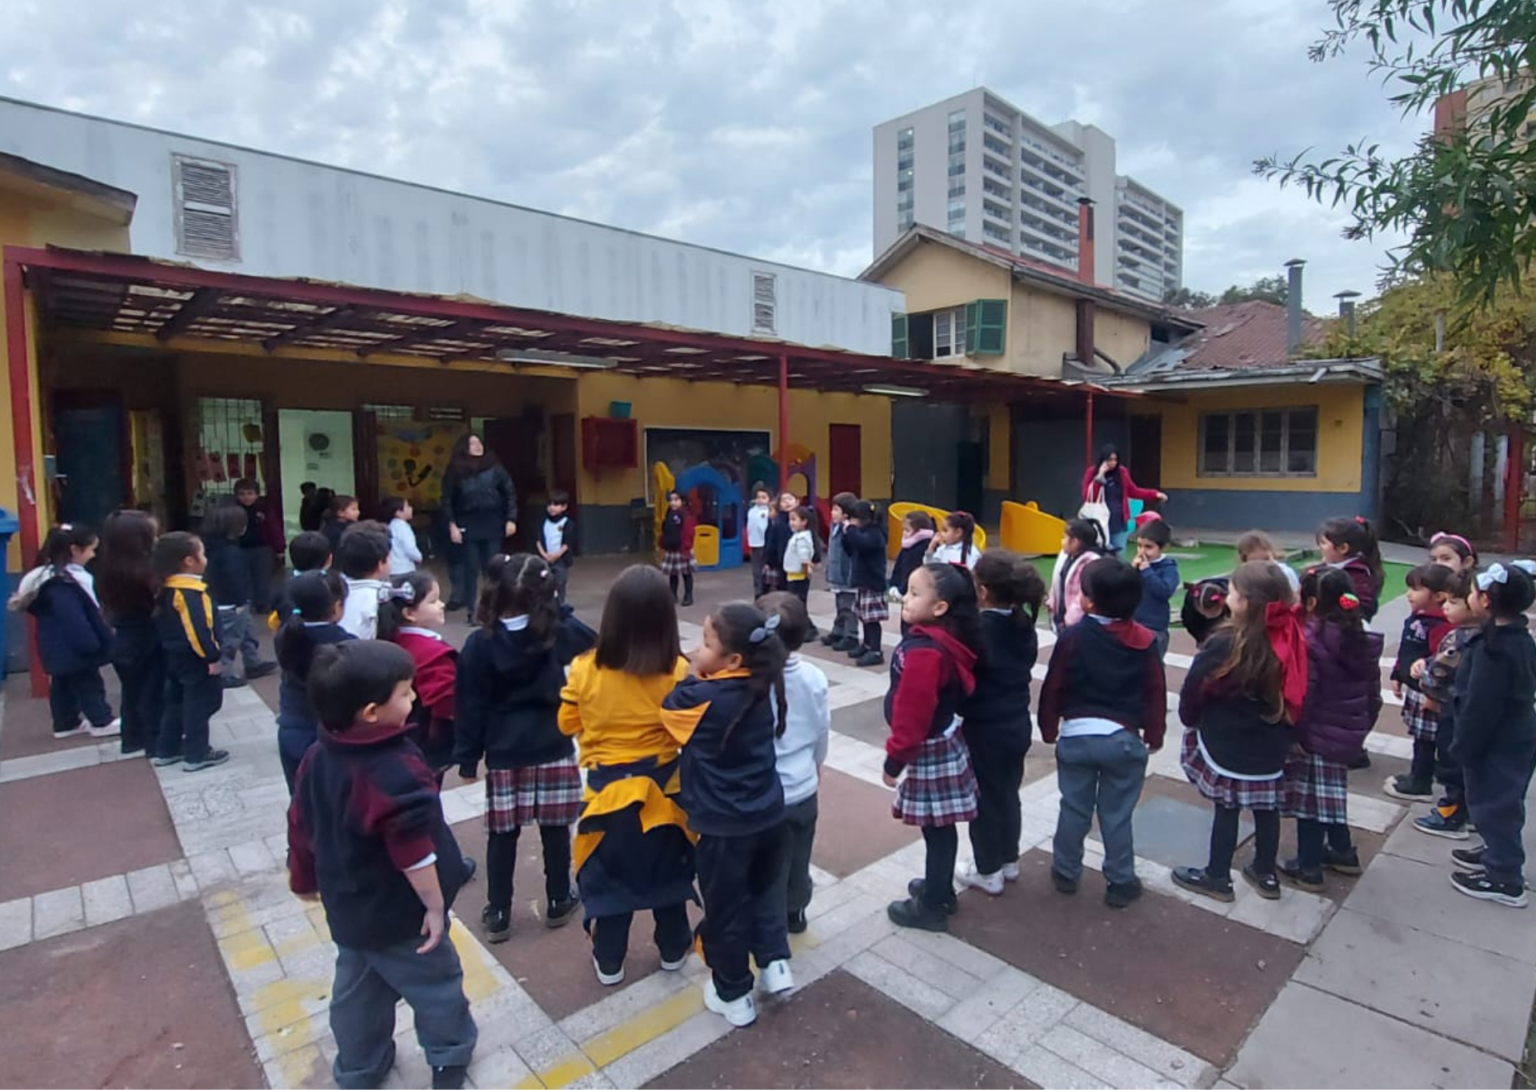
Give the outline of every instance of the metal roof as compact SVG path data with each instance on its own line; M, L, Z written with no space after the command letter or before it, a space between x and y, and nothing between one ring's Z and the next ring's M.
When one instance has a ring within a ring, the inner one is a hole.
M1114 394L1106 388L1010 373L968 362L942 363L902 360L764 338L721 334L649 323L611 321L503 305L472 297L411 294L301 279L265 278L210 270L138 256L70 250L5 247L4 259L22 268L45 321L54 326L145 336L166 344L184 338L219 343L237 342L291 355L316 349L350 352L362 360L377 354L416 356L448 366L461 361L506 361L510 374L523 366L546 367L562 358L611 361L611 370L634 376L778 386L782 359L792 387L859 394L872 385L903 386L940 400L1012 402L1069 398L1075 403L1088 389Z

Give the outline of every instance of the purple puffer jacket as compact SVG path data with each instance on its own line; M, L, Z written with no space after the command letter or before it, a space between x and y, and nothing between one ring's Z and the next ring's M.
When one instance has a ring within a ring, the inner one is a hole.
M1299 743L1307 752L1341 763L1349 763L1361 753L1366 737L1375 725L1382 706L1380 667L1384 638L1381 634L1366 631L1363 638L1347 638L1340 626L1308 620L1305 630L1309 670L1308 692L1299 722L1295 726Z

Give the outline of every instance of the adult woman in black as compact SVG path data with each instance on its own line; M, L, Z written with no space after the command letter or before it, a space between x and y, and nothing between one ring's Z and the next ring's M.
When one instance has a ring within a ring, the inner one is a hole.
M463 606L473 612L478 578L506 541L516 533L517 499L513 481L478 435L470 434L458 439L454 446L445 478L442 496L443 516L447 519L451 543L461 547L461 567L454 579L452 610Z

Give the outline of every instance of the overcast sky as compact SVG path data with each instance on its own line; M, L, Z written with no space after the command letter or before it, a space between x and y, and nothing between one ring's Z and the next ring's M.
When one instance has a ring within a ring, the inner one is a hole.
M1250 161L1264 153L1337 148L1364 136L1406 150L1426 121L1400 118L1358 56L1313 65L1305 51L1329 19L1327 0L954 0L926 4L796 0L767 5L736 0L545 0L236 0L81 0L6 0L0 94L393 176L852 276L871 256L871 128L878 122L981 84L1048 123L1071 117L1102 127L1118 141L1119 166L1186 209L1186 285L1211 290L1277 272L1288 257L1307 258L1307 308L1327 313L1333 293L1349 287L1372 294L1384 244L1341 240L1342 217L1250 174Z

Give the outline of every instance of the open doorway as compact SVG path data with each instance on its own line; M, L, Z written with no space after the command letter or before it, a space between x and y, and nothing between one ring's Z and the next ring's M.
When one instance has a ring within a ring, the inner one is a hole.
M281 484L285 534L290 539L300 532L301 486L306 480L341 494L355 494L356 480L355 467L353 414L348 411L281 409L278 414Z

